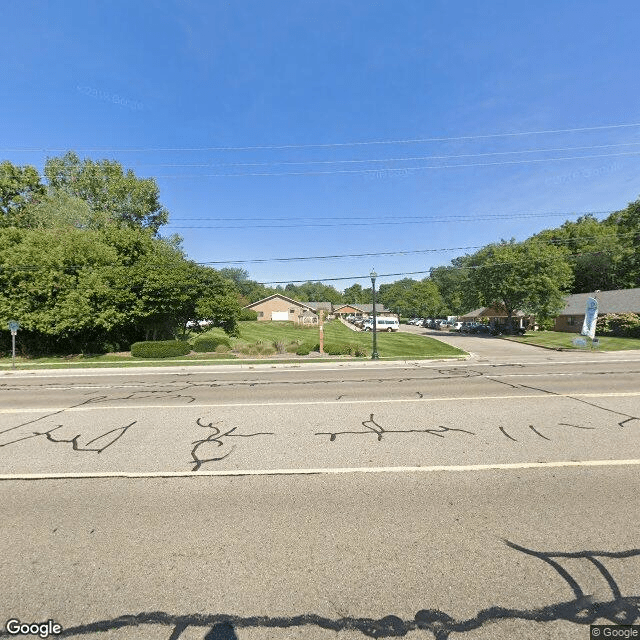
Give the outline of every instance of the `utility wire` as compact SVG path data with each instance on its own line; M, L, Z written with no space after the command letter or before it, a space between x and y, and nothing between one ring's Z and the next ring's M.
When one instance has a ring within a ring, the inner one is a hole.
M397 168L353 169L344 169L309 171L256 172L196 174L171 174L151 176L146 176L147 179L187 179L237 177L311 176L349 174L407 173L413 171L497 166L552 162L626 156L640 156L640 151L605 154L596 154L550 158L501 161L482 163L470 163L447 165L425 165Z
M579 146L552 148L545 148L465 154L417 156L365 159L319 160L287 161L220 163L163 163L143 164L135 163L138 168L147 167L177 168L181 167L192 168L215 167L241 167L295 165L336 164L359 164L393 162L420 161L429 160L466 158L533 153L562 152L570 151L587 150L640 145L640 141L599 145Z
M575 211L531 212L518 212L499 214L467 214L438 216L437 220L447 221L468 220L471 216L473 220L484 219L479 216L491 216L485 219L509 219L521 216L528 217L571 216L603 215L613 213L617 210L603 210L601 211L587 211L579 212ZM239 218L229 217L189 217L171 218L176 221L234 221L298 221L301 216L288 216L286 217L243 217ZM395 215L391 216L353 216L349 215L349 220L396 220L400 219L421 220L432 220L437 219L426 216ZM328 216L322 215L322 220L344 220L346 216Z
M544 214L528 214L484 216L462 216L455 218L448 217L426 218L414 220L394 220L368 219L362 218L363 222L309 222L293 224L270 224L232 225L214 225L175 225L168 222L167 226L173 229L214 229L218 230L241 229L269 229L286 228L290 229L297 228L322 227L368 227L376 225L389 225L393 226L413 224L447 223L458 222L473 222L483 220L491 220L495 221L504 220L566 216L566 213L548 213Z
M640 123L621 123L617 124L558 129L472 135L405 139L356 141L333 143L289 144L275 145L227 146L199 147L88 147L74 146L75 149L85 151L142 152L186 152L209 151L235 151L270 150L348 147L378 145L408 144L501 138L566 133L574 133L640 127ZM59 151L66 151L69 147L0 147L1 151L38 151L42 152Z
M358 254L344 254L329 256L316 256L243 260L197 262L193 263L200 266L231 264L242 264L272 262L286 262L364 257L373 257L430 253L462 250L481 249L489 245L480 245L476 246L429 249L389 252L374 252ZM112 267L118 270L138 268L138 265L123 265L119 263L106 263L95 265L74 265L60 264L38 265L22 265L0 266L0 272L7 271L36 271L54 268L74 270L91 270ZM611 253L612 250L605 249L599 251L583 252L565 255L568 259L584 255L595 255L603 253ZM543 244L569 244L575 239L566 239L554 241L539 241ZM330 278L314 281L319 282L337 280L347 280L360 278L360 276L348 276L350 277ZM460 267L440 265L429 270L429 272L436 268L456 269L481 268L479 267ZM165 270L164 265L154 269L154 265L144 265L147 272ZM425 271L417 271L394 274L381 274L386 276L393 275L407 275L425 273ZM309 282L309 278L303 280L262 283L257 284L280 284L286 282ZM636 235L635 233L619 234L617 237L631 236ZM600 239L594 236L589 239Z

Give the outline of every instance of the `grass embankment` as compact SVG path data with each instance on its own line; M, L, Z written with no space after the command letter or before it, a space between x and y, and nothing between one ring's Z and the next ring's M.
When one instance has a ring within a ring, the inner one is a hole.
M527 332L524 336L510 337L508 339L528 344L558 349L568 349L582 351L591 349L591 339L585 338L587 344L586 348L577 346L572 343L575 338L584 338L578 334L552 331ZM631 350L640 350L640 339L630 338L604 337L596 336L600 344L593 350L606 351Z
M277 361L282 362L282 358L298 361L307 359L295 355L295 347L302 344L314 346L319 342L319 327L303 328L291 322L266 322L246 321L239 324L240 336L230 339L231 351L214 353L197 353L158 360L133 357L128 353L99 355L93 356L79 355L41 358L16 357L16 366L20 368L61 368L113 366L150 366L214 362L233 364L233 359L242 358L241 362L248 363L247 358L255 358L257 362L268 362L276 353L275 342L284 343L287 353L279 356ZM465 356L465 352L431 338L404 333L377 333L378 352L381 359L414 359ZM354 332L337 320L324 324L324 346L360 346L370 357L372 344L372 334L368 332ZM215 328L201 334L192 334L190 338L191 343L198 336L215 335L226 336L221 329ZM11 358L0 358L0 369L11 368ZM312 355L310 359L318 359L318 353Z

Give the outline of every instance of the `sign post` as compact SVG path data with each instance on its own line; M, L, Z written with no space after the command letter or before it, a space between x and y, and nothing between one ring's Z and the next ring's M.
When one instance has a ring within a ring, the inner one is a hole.
M10 329L12 338L12 368L15 369L15 341L18 329L19 329L19 324L16 320L11 320L8 324L8 328Z
M321 355L324 354L324 345L323 322L323 317L324 311L320 309L319 314L319 351Z

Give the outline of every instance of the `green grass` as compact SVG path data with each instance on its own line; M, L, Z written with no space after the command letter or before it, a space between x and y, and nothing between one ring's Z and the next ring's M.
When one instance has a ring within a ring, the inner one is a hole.
M521 337L510 337L509 339L528 344L560 349L586 350L584 347L577 347L573 344L573 340L578 337L583 337L578 334L552 331L540 331L536 332L530 332ZM640 339L628 338L604 337L595 336L600 340L600 345L596 350L607 351L630 350L640 349ZM587 345L587 349L591 349L591 341L586 337Z
M20 369L96 367L159 366L181 364L203 364L209 362L232 365L237 357L236 353L193 353L189 355L156 359L134 358L129 354L111 354L91 356L76 355L38 358L16 357L16 367ZM251 360L244 358L235 361L245 364L271 362L268 354L259 359L257 346L268 351L276 340L288 344L296 342L314 345L319 342L319 327L303 328L291 322L268 322L244 321L239 323L240 336L231 339L232 349L239 351L243 347L249 347L247 354L257 359ZM377 333L378 352L381 359L415 359L465 356L466 352L428 337L404 333ZM372 334L368 332L353 332L337 320L324 323L324 345L358 345L364 347L370 355L372 347ZM204 333L191 333L190 342L198 335L225 335L222 329L214 328ZM12 365L11 357L0 358L0 370L10 369ZM272 362L301 362L293 353L289 353L287 359L278 358ZM329 356L321 361L332 361Z
M396 333L377 333L378 352L381 358L427 358L448 357L466 355L463 351L431 338L400 332ZM305 343L314 344L319 341L319 330L317 326L310 328L303 328L291 322L248 322L240 322L240 336L236 341L254 343L260 340L267 342L278 340L286 342L301 341ZM359 345L371 352L373 335L369 332L354 332L337 320L324 323L324 343L338 345Z

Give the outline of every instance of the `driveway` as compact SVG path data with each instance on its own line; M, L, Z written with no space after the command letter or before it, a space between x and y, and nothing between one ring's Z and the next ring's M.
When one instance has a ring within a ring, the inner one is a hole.
M539 347L520 343L492 336L465 335L453 332L433 330L404 324L400 326L400 331L431 337L468 352L472 358L479 360L501 358L541 356L549 359L556 352Z

